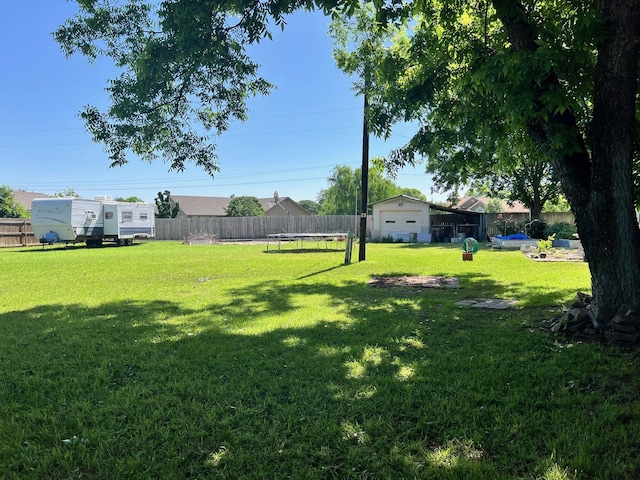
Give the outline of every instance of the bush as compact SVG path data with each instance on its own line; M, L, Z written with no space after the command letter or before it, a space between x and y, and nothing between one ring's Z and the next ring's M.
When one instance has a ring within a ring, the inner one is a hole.
M543 221L535 218L532 222L527 225L526 230L526 234L530 237L536 239L545 239L549 235L545 235L545 231L548 227L547 223Z
M508 235L523 232L523 225L521 222L517 222L514 217L510 214L507 218L502 214L498 214L497 219L494 223L497 229L499 235Z
M560 222L547 227L544 231L545 236L548 237L554 235L556 239L575 239L574 234L578 233L575 225L571 225L565 222Z

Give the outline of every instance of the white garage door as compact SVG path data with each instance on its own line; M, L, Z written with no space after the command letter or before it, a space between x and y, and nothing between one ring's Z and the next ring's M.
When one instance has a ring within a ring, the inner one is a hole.
M381 233L383 237L392 233L420 233L422 226L422 216L420 210L404 210L392 211L381 211Z

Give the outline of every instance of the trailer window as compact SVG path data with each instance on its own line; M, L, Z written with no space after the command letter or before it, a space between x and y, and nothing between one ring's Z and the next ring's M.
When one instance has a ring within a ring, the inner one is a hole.
M140 219L142 221L147 221L148 217L147 213L145 212L141 213L140 214L139 220Z
M110 212L105 212L105 219L109 220L113 219L113 212L108 211Z
M122 214L122 221L125 222L132 222L133 220L133 212L131 211L123 211Z

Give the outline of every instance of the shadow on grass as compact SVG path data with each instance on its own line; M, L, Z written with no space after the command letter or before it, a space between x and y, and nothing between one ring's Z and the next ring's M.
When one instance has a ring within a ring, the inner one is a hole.
M639 447L622 441L610 417L581 426L594 402L583 402L581 388L592 388L599 376L610 375L612 360L601 354L591 379L571 368L571 363L587 361L598 346L556 347L551 337L525 331L510 313L455 308L448 304L455 292L438 291L439 309L424 291L420 297L406 291L374 289L355 282L345 285L264 282L232 291L232 301L189 310L171 301L106 303L91 308L83 305L51 305L0 315L3 407L0 425L0 472L4 478L205 478L499 478L532 477L551 468L549 458L561 458L571 470L588 468L580 462L581 441L591 429L611 437L621 450ZM286 327L287 319L295 314L300 296L328 296L331 307L347 315L319 315L300 327ZM259 334L243 331L251 324L277 313L284 322ZM462 278L460 282L481 288L482 279ZM595 451L588 461L599 464ZM566 389L568 380L577 388Z
M68 244L63 244L45 245L44 247L40 245L17 250L18 253L30 253L57 252L83 250L99 250L105 248L129 248L142 246L143 242L135 242L130 245L125 246L110 242L106 242L98 247L87 247L86 243Z

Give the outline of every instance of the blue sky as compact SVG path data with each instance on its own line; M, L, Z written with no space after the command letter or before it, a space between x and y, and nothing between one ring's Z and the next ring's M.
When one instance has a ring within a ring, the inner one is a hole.
M2 169L0 182L13 188L50 194L69 188L88 198L96 195L133 196L152 202L158 191L170 190L173 194L218 196L243 195L270 197L274 191L297 200L315 200L318 193L327 186L327 178L336 164L358 168L361 162L362 98L355 96L350 78L338 70L331 55L332 43L327 34L328 19L317 13L297 13L290 17L285 32L274 31L274 41L264 41L251 49L252 56L262 67L261 74L278 87L268 96L250 100L250 119L246 122L233 124L230 130L217 140L220 171L213 180L196 166L189 164L184 172L168 172L168 165L159 160L151 164L134 158L124 167L109 168L109 161L101 146L92 142L77 114L84 105L106 106L108 100L104 88L108 79L116 76L116 72L105 59L90 65L80 54L66 59L50 34L53 30L76 11L75 3L62 0L35 0L27 2L9 2L5 5L0 40L4 48L0 86L2 105L0 120L0 154ZM411 126L399 126L387 142L371 137L370 156L384 156L407 141L413 132ZM422 166L401 171L396 181L400 186L417 188L431 199L431 183Z

